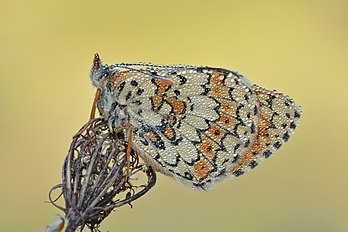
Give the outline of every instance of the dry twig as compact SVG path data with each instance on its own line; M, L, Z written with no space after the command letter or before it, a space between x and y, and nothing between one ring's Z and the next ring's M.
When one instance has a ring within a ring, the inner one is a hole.
M91 231L99 231L98 226L110 213L115 208L128 204L145 194L149 189L153 187L156 181L156 175L153 169L143 164L140 164L138 156L132 151L128 182L125 181L126 165L125 149L126 145L122 137L122 133L118 136L109 130L106 122L99 118L93 120L86 126L74 137L63 165L62 184L56 185L50 190L49 197L51 203L58 208L65 212L68 223L66 231L70 232L79 229L82 231L86 225ZM65 207L59 206L52 197L52 192L57 189L61 189L62 193L58 197L63 196L65 201Z

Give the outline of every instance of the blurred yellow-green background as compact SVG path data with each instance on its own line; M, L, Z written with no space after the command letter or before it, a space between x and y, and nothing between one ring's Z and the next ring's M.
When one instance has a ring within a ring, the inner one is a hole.
M94 53L98 52L105 63L136 62L140 61L164 64L183 64L216 66L236 70L249 77L251 81L269 89L276 89L293 97L302 107L304 112L301 124L290 142L275 155L258 168L239 179L222 183L210 192L197 192L183 186L160 174L155 188L133 204L134 208L125 207L114 212L101 226L103 231L256 231L292 231L339 232L348 231L348 152L347 148L348 90L348 2L344 0L290 1L183 1L32 1L0 0L0 149L0 219L1 231L43 231L47 224L52 223L55 213L62 213L46 202L49 188L61 181L61 165L73 135L88 118L94 94L88 75Z

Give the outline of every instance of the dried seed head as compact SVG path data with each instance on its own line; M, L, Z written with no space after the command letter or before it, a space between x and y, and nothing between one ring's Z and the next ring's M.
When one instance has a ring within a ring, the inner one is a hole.
M53 187L50 192L50 200L55 206L64 211L69 222L66 231L73 231L80 226L82 230L86 224L93 231L97 231L98 226L110 213L114 209L123 205L128 204L146 193L150 188L154 186L156 179L156 174L152 169L140 163L137 155L132 150L129 174L129 178L127 182L125 178L126 168L126 143L123 138L119 138L110 130L106 122L99 118L93 120L81 131L74 137L63 165L62 184ZM61 187L65 202L65 208L57 205L51 197L52 191Z

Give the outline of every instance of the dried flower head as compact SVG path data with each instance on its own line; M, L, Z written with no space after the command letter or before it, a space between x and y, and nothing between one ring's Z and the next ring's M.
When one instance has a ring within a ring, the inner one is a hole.
M65 212L68 223L66 231L75 231L79 226L82 230L85 226L89 227L92 231L98 231L98 226L110 213L115 208L130 203L146 193L156 183L156 175L153 169L139 162L139 157L132 151L131 153L129 175L128 181L125 177L127 165L126 164L126 144L122 133L116 134L108 128L107 122L102 119L98 118L92 120L82 128L74 138L64 162L62 177L62 184L57 185L52 188L49 195L51 203ZM60 206L51 198L52 191L59 188L63 191L58 198L63 195L65 202L65 207Z

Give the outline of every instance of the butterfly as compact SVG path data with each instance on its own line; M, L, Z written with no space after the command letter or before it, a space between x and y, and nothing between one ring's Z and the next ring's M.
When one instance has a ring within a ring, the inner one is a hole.
M248 171L253 169L264 160L268 158L288 141L298 126L302 112L301 107L288 96L273 90L268 90L250 82L247 78L238 72L225 69L202 66L174 65L158 65L146 63L125 63L109 65L103 64L97 53L94 58L90 74L91 83L99 90L95 100L101 117L108 122L109 127L114 130L120 130L129 129L129 133L125 133L132 149L150 166L156 170L175 179L192 188L207 190L212 188L216 183L242 175Z

